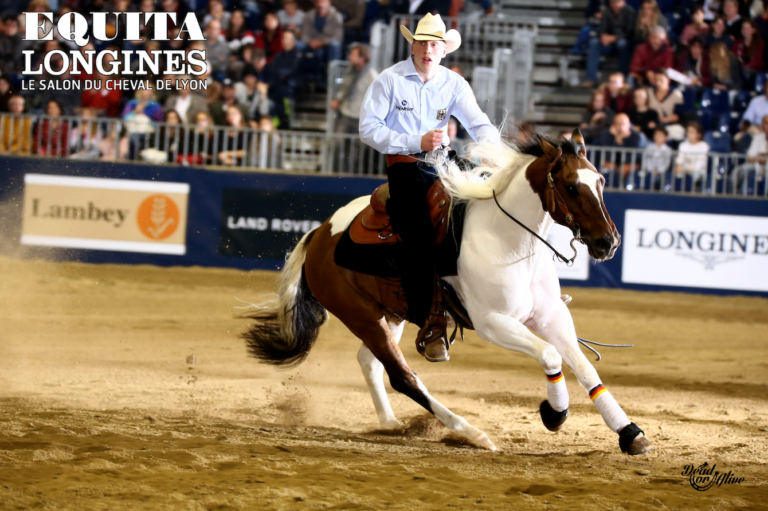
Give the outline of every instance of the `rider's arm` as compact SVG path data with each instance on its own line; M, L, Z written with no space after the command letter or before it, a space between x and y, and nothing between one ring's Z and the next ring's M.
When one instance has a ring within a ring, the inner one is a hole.
M359 135L363 142L384 154L413 154L421 151L421 135L407 135L387 128L385 120L390 110L393 86L392 77L385 73L379 76L368 89L360 111Z

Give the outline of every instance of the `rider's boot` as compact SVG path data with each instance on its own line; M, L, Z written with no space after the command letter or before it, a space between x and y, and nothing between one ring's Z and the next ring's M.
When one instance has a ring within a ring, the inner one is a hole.
M426 360L432 362L439 362L448 361L450 358L448 351L449 344L446 332L447 317L442 301L442 291L438 281L434 287L432 304L428 318L424 325L419 332L416 341L416 346L419 353L425 356Z

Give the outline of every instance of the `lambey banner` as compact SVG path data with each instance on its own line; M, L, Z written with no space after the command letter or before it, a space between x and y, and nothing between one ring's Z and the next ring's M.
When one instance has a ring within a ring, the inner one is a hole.
M21 243L27 245L181 255L186 253L187 202L189 193L189 183L179 183L34 174L25 174L24 207Z

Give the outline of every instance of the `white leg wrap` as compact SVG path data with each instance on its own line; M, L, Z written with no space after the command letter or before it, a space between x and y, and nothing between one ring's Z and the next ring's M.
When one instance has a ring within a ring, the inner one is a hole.
M617 433L621 429L631 423L626 414L618 404L614 397L607 390L603 390L592 400L609 428Z
M569 405L569 396L562 371L558 371L547 375L547 396L550 406L556 411L560 412L566 410Z

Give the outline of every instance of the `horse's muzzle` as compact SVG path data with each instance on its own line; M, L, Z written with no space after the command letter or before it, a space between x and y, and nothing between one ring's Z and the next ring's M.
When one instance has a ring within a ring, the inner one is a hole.
M589 252L592 257L599 260L608 260L612 258L621 241L620 235L606 234L603 237L591 240L591 243L588 243Z

